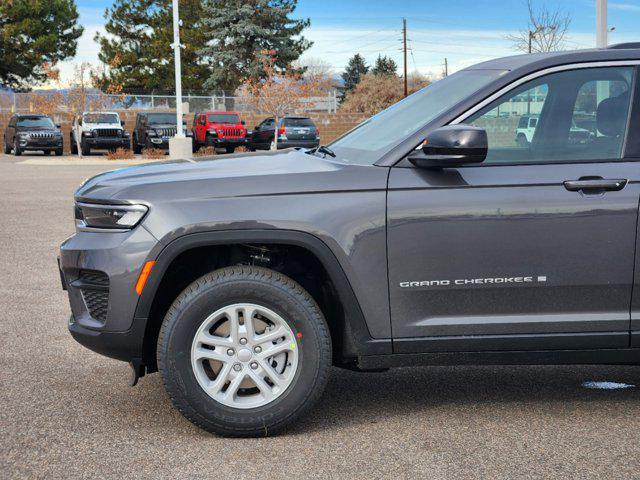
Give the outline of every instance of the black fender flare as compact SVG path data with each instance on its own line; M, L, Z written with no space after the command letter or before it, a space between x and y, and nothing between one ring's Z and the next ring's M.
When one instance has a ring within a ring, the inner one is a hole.
M170 241L153 259L154 251L147 260L155 260L152 272L139 299L135 313L136 322L146 322L150 314L156 293L168 268L176 257L187 250L199 247L240 243L283 244L305 248L318 258L334 284L343 306L345 315L345 324L343 328L343 355L347 357L356 357L364 355L376 355L392 353L392 339L372 339L358 300L342 267L331 249L319 238L309 233L299 231L263 229L261 230L233 230L211 231L187 234Z

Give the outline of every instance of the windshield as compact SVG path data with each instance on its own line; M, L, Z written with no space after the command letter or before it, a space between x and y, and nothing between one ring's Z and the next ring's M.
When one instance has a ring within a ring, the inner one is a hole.
M225 124L236 124L240 122L239 117L235 114L208 114L208 123Z
M176 125L176 113L163 113L161 114L148 114L147 116L149 124L169 124Z
M33 117L20 117L17 122L17 126L21 127L40 128L54 128L54 123L50 118L46 117L39 117L35 116Z
M119 116L117 114L107 113L89 113L83 115L83 123L95 123L116 124L120 124Z
M453 74L424 88L368 119L330 144L330 147L342 161L360 164L372 164L407 137L424 127L428 122L496 79L506 71L500 70L464 70Z

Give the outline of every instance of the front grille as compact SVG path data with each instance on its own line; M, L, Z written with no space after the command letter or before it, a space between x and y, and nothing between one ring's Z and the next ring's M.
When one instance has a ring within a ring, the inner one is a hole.
M224 136L227 137L240 137L244 136L244 130L240 128L229 127L225 127L224 129L223 127Z
M34 132L30 133L31 138L38 139L45 139L54 138L55 134L51 132Z
M122 130L118 129L109 128L109 129L105 128L95 129L96 135L96 136L101 137L117 137L122 136Z
M90 315L95 319L102 322L106 322L109 299L109 277L103 272L87 270L81 270L78 279L83 300Z
M164 137L173 137L175 136L177 132L177 128L157 128L159 129L155 129L158 135Z

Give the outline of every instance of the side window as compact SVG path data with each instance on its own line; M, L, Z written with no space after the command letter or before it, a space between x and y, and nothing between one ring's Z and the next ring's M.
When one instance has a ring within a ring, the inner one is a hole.
M492 164L500 163L575 162L594 160L613 160L621 158L630 105L633 68L624 66L573 70L555 73L531 81L514 89L467 119L465 123L483 128L488 132L489 150L485 163Z

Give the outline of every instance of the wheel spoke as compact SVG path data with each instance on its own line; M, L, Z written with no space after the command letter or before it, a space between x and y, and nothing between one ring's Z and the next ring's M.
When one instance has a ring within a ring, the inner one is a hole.
M282 375L277 373L269 363L265 360L259 362L262 372L269 377L269 378L277 387L281 388L285 387L287 383L287 379Z
M255 313L255 308L249 306L242 309L244 321L244 325L242 329L248 339L253 340L255 337L254 317Z
M213 395L217 394L221 389L227 382L231 369L232 371L230 362L222 365L222 369L218 372L216 379L208 385L207 390Z
M285 340L285 341L279 343L274 345L271 345L263 349L263 351L258 355L260 359L265 359L287 351L292 351L293 349L290 344L290 342Z
M249 373L250 378L253 380L257 387L260 391L265 399L269 401L274 397L274 393L271 388L266 382L258 371L254 371L250 370Z
M210 346L222 349L227 348L232 345L232 341L228 338L211 335L208 331L204 331L199 333L195 340L198 342Z
M246 375L246 372L238 372L234 378L232 379L230 384L224 394L224 398L228 400L233 400L240 386Z
M261 343L271 342L284 336L288 333L284 327L279 325L274 330L268 331L256 337L255 342L263 344Z
M208 360L215 360L224 363L228 362L229 358L226 353L216 350L212 350L201 347L196 348L194 353L197 360L205 359Z

